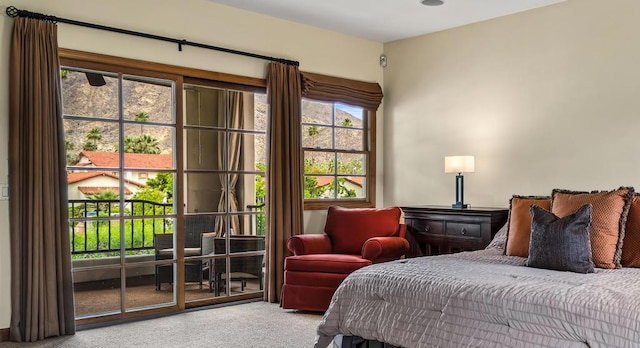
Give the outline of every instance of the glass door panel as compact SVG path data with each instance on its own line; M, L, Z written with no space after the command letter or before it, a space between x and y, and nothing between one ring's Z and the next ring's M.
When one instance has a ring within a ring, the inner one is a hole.
M266 155L266 105L264 96L249 92L195 85L186 85L184 93L185 107L184 152L185 164L185 234L193 237L190 245L196 245L200 252L185 257L185 274L193 273L193 278L186 281L185 296L187 302L201 303L227 301L252 295L259 296L262 290L264 246L264 206ZM185 256L188 247L185 242Z
M176 304L174 292L169 289L172 287L165 285L165 289L160 288L156 289L155 284L155 271L156 267L163 267L169 270L173 270L173 264L163 265L128 266L126 270L125 295L125 307L126 311L141 310L150 307L166 306Z
M90 268L85 264L80 265L74 259L74 270L73 274L74 286L74 291L75 313L76 318L82 318L113 314L117 314L121 312L120 267L102 267Z
M156 268L161 266L173 269L176 264L173 235L176 218L173 186L176 170L174 157L175 137L175 82L168 80L71 67L61 69L67 164L71 250L77 318L100 317L123 314L128 311L175 305L175 288L165 294L156 289ZM155 241L157 235L169 235L169 258L159 258ZM169 273L170 283L174 283L173 271Z

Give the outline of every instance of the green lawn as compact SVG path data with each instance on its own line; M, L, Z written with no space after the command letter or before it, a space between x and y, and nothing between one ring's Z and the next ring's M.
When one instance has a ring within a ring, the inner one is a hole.
M173 224L169 223L165 223L165 219L128 219L124 221L124 228L122 228L120 221L116 220L100 221L88 221L74 222L72 228L70 235L70 240L72 244L72 259L93 258L98 258L110 256L119 256L121 233L124 237L125 249L142 248L148 248L145 250L126 250L127 255L149 254L153 253L153 234L173 233ZM89 251L91 253L85 253L77 254L77 252Z

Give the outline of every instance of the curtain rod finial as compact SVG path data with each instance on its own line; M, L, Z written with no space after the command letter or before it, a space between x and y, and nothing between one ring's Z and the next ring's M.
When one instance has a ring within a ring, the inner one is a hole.
M12 6L8 6L10 7L7 7L6 12L7 15L14 18L18 16L19 12L19 11L16 7Z

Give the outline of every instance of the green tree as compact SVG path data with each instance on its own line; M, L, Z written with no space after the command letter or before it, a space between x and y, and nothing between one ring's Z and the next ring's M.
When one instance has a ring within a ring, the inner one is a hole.
M307 132L310 137L314 137L318 135L319 133L319 129L317 126L313 125L308 127Z
M138 112L140 113L136 113L134 117L135 117L135 121L141 122L145 122L149 119L149 115L145 112ZM143 133L143 126L144 125L140 124L140 135L144 134Z
M86 136L87 141L85 142L83 146L83 150L88 151L96 151L98 148L97 142L102 139L102 135L100 129L94 126Z
M97 201L118 200L120 196L116 190L108 189L103 189L94 194L87 195L87 199ZM98 202L97 205L99 211L104 212L108 212L110 203L108 202Z
M124 140L124 152L127 153L160 154L161 152L158 140L150 135L143 134L139 136L126 136Z
M353 124L351 120L352 119L346 118L344 118L341 123L341 125L345 127L349 127L353 126Z
M265 201L266 193L266 184L265 177L259 173L256 177L255 181L256 199L256 204L260 204ZM266 165L263 163L256 163L256 170L262 172L266 172Z
M317 177L305 176L304 179L304 198L307 199L321 198L326 192L327 188L325 187L319 187L318 184Z
M143 200L158 203L162 203L164 198L164 193L157 189L148 187L144 187L136 192L133 198L135 200ZM135 216L150 215L160 215L164 214L161 206L157 206L150 204L139 204L134 204L133 209L133 213ZM166 213L171 213L168 209ZM154 206L157 208L154 210Z
M168 172L160 172L153 178L146 180L146 187L150 189L156 190L160 192L167 198L167 202L171 202L173 194L173 174Z
M264 175L260 174L256 174L255 185L256 200L254 204L257 206L256 211L259 212L264 212L266 207L264 207L266 196L266 181ZM266 217L264 213L255 215L256 227L255 225L257 235L265 235L266 231ZM265 173L266 171L266 165L263 163L256 163L256 170Z
M362 166L362 161L358 160L353 160L353 161L346 163L342 162L338 162L338 172L341 173L360 174L364 174Z
M60 69L60 78L62 79L66 79L68 77L68 73L69 71L65 69Z
M346 179L344 178L339 178L338 181L337 197L343 197L341 198L348 197L356 197L356 191L351 189L346 188Z
M71 165L75 163L77 160L77 154L72 153L70 152L74 150L75 146L73 143L66 139L65 139L66 159L67 165Z

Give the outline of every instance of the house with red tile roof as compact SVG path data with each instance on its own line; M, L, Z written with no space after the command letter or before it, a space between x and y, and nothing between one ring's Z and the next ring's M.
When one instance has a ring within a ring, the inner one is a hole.
M96 194L103 191L110 190L115 192L119 192L119 180L118 176L107 172L97 171L89 171L85 172L75 172L67 174L68 182L68 199L87 199L89 195ZM139 189L145 186L144 184L136 181L125 179L124 182L124 187L125 197L129 198Z
M363 189L364 177L344 177L345 180L344 184L345 188L350 190L354 190L356 194L356 197L363 197ZM317 177L317 186L322 187L326 186L332 183L334 179L333 177L327 177Z
M125 171L125 179L144 185L148 179L153 178L160 172L173 168L173 156L170 154L150 154L124 153L123 164ZM116 175L120 166L120 153L114 152L82 151L79 155L78 161L74 166L98 167L106 169L105 172L110 172Z

